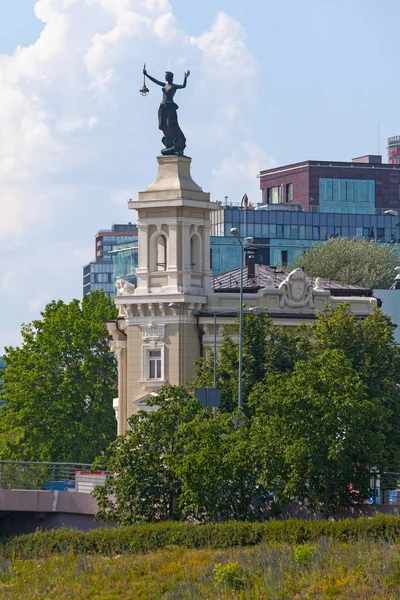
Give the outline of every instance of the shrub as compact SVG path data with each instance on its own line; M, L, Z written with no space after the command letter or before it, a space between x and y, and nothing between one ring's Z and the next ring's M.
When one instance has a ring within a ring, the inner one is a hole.
M259 543L282 542L298 545L304 544L323 537L344 542L361 539L384 540L394 542L400 541L400 517L382 515L371 518L347 519L335 522L326 520L316 521L295 520L259 522L235 522L198 524L177 522L169 522L96 529L88 532L65 528L19 536L0 542L0 553L7 558L12 555L18 558L38 558L60 553L93 554L108 555L145 552L172 545L190 548L224 548L255 545Z
M231 563L223 564L217 564L214 568L214 573L215 581L220 585L226 586L234 589L238 589L244 586L244 575L242 567L236 561Z
M307 544L295 546L294 551L294 559L297 564L304 566L308 566L312 559L314 555L314 548Z

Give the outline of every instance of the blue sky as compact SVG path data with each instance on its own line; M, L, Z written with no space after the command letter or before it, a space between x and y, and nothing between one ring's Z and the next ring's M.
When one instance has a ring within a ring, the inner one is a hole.
M346 0L209 0L202 2L176 0L5 0L0 5L0 305L0 346L18 344L20 324L35 319L50 299L81 297L82 265L94 258L94 233L115 223L136 219L125 203L154 179L161 142L156 120L161 91L152 85L148 98L139 96L143 61L153 76L161 79L166 69L174 71L176 81L182 80L185 69L192 70L187 89L177 94L181 126L188 140L187 154L193 157L193 178L217 200L226 196L237 202L246 191L252 201L259 201L257 173L262 168L308 159L345 160L378 150L377 127L380 122L380 151L385 153L386 137L400 133L397 32L400 15L399 1Z

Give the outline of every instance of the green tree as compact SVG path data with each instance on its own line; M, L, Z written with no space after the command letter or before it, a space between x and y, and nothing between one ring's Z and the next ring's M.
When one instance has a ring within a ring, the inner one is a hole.
M345 284L356 284L361 286L388 289L394 281L394 269L398 263L398 253L396 245L379 244L374 240L368 241L363 238L339 238L332 238L321 244L314 244L308 252L298 254L294 260L294 267L301 267L308 275L321 277L338 281Z
M199 402L184 388L166 386L152 399L148 399L148 405L158 409L148 414L141 411L131 417L129 422L130 428L125 434L117 438L99 460L102 464L106 464L110 475L103 487L97 487L94 493L99 505L99 511L97 515L98 519L116 519L119 523L126 524L145 521L179 519L183 516L179 500L181 489L181 483L177 473L182 450L180 431L181 424L189 422L197 415L205 413Z
M259 482L261 462L257 463L258 456L251 444L251 421L242 416L235 418L230 413L218 412L215 419L207 417L204 412L181 428L181 457L178 467L178 474L181 481L181 489L180 504L185 514L199 519L203 517L216 521L233 519L238 520L254 519L262 515L264 507L262 500L266 497L266 492Z
M109 444L116 434L115 418L112 403L117 377L115 359L108 347L108 335L103 322L116 317L116 311L110 299L102 292L93 292L81 301L74 300L67 304L61 301L50 302L41 314L42 318L22 326L22 343L20 347L8 347L4 357L7 368L4 374L4 388L2 397L6 403L0 410L0 434L5 441L1 448L2 459L21 460L91 462Z
M262 314L244 313L243 318L243 405L248 414L247 399L255 384L261 381L269 374L275 372L286 372L292 369L296 360L306 351L309 341L298 331L292 331L275 325L265 310ZM239 318L235 324L225 328L224 335L217 357L217 386L221 393L221 409L232 413L237 408L238 386L239 345L235 340L238 336L239 328ZM210 348L206 348L205 355L198 363L198 369L195 379L195 387L213 387L213 378L214 360L213 353Z
M292 374L271 376L266 383L260 384L253 393L257 407L253 427L254 445L259 448L264 461L261 482L265 485L273 485L282 500L297 497L312 507L323 504L325 515L334 512L337 507L351 504L357 499L354 495L355 489L359 494L366 493L369 485L368 470L371 465L381 466L384 459L385 435L381 420L387 421L384 405L378 398L370 399L362 379L354 370L343 352L339 350L328 350L307 361L298 361Z
M97 460L102 464L106 464L110 475L103 487L97 487L94 493L99 505L98 519L115 519L122 524L191 518L206 520L249 519L261 514L264 489L258 482L259 474L250 436L250 422L242 415L239 426L231 414L219 412L216 419L204 409L187 388L169 386L163 388L149 403L156 411L148 413L142 411L130 418L130 429L111 444L107 452Z
M350 483L362 492L368 484L367 469L376 465L382 472L386 469L397 470L400 463L400 353L394 342L391 320L378 308L363 320L352 314L349 304L343 304L332 310L328 309L318 315L314 325L302 331L304 336L313 342L308 344L308 360L297 361L294 370L284 376L272 376L255 388L250 398L250 403L256 415L253 431L258 439L255 447L263 448L265 471L269 478L268 485L274 485L285 499L296 496L312 503L324 502L326 510L352 501Z

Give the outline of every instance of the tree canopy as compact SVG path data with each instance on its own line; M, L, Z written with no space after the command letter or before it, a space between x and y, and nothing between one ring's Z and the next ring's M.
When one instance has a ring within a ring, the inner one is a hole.
M6 367L2 397L6 404L0 409L0 435L2 439L0 453L1 459L68 462L91 462L116 436L115 416L112 405L117 377L115 359L108 347L108 335L103 322L116 317L116 310L111 301L103 292L93 292L80 301L74 300L67 304L61 301L50 302L41 314L42 318L22 326L22 344L18 347L7 347L4 358Z
M264 492L257 480L257 472L251 447L249 422L243 418L241 428L236 425L230 413L220 412L215 420L206 412L187 388L167 386L148 404L159 407L156 412L134 414L130 420L130 428L124 436L120 436L99 459L99 463L107 465L110 475L104 486L97 487L94 493L100 508L97 518L114 519L123 524L170 519L180 520L186 518L223 520L255 517L256 510L252 504Z
M137 414L130 419L130 431L113 443L101 461L107 463L112 475L104 487L97 490L101 517L114 517L123 522L150 520L195 518L213 520L258 518L266 512L265 499L273 494L277 504L296 498L314 509L323 508L326 514L333 513L337 507L359 502L368 495L370 469L400 470L400 353L394 342L391 321L379 308L363 319L356 317L346 303L317 315L314 325L289 331L276 326L266 314L245 314L243 331L244 339L244 415L237 412L238 347L232 338L237 326L226 328L217 361L217 383L222 393L222 405L215 420L201 407L188 388L166 387L151 402L159 407L157 412ZM208 350L199 364L196 386L213 387L213 355Z
M394 269L398 264L397 251L397 245L380 244L375 240L368 241L364 238L350 238L338 237L332 238L321 244L314 244L309 251L298 254L294 260L294 267L301 267L308 275L335 280L345 284L356 284L361 286L379 289L389 289L394 280Z

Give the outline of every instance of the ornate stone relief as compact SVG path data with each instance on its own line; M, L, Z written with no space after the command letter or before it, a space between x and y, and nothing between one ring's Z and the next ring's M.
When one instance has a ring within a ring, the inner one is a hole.
M156 342L164 339L165 335L165 325L160 325L150 321L147 326L142 327L142 337L143 341L150 342Z
M324 290L323 286L322 285L322 281L320 277L317 277L315 281L315 285L314 289L317 290Z
M314 308L314 304L312 292L312 284L302 269L298 268L289 274L287 278L279 285L279 289L283 292L281 296L279 304L281 308L286 305L292 308L296 308L305 307Z
M267 276L265 279L265 287L274 287L274 280L272 276Z
M135 290L135 285L121 278L120 278L116 280L116 284L117 294L119 296L133 295Z
M118 317L124 318L128 318L128 310L127 305L118 305Z

